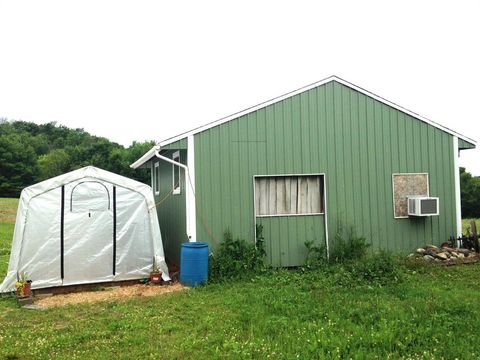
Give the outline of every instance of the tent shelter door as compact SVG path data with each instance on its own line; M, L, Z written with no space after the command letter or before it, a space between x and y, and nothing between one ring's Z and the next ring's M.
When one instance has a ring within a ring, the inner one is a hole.
M93 282L109 281L113 280L112 270L113 266L113 205L110 201L109 189L102 184L93 182L84 182L71 187L67 191L69 203L65 205L64 226L64 275L63 284L66 285Z

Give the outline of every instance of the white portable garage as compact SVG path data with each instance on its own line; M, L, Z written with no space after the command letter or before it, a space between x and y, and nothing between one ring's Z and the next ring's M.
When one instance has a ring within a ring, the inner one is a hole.
M89 166L42 182L26 188L22 191L18 208L12 246L7 275L0 287L0 292L9 292L15 290L15 283L22 273L26 273L28 277L33 280L32 289L79 284L128 280L148 277L152 269L153 258L163 274L163 280L170 280L165 260L161 236L153 195L150 186L110 172Z

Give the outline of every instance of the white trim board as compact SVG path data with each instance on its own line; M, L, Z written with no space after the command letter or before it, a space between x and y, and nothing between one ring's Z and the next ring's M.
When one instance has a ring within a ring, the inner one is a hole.
M462 227L461 204L461 200L460 177L459 158L458 141L458 137L453 137L453 143L454 177L455 199L455 206L456 214L455 212L456 229L456 233L457 237L462 236Z
M161 146L165 146L187 137L201 132L230 121L278 102L301 93L330 82L335 81L352 89L381 102L402 112L439 129L468 142L476 145L476 141L458 133L446 127L413 112L360 87L340 78L336 76L331 76L324 79L272 99L225 117L170 138L164 140L157 143Z

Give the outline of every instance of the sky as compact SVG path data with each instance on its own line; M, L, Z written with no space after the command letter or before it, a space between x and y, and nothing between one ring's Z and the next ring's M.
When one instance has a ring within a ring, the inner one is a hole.
M475 140L480 139L480 50L480 5L479 1L303 1L139 1L106 0L58 1L0 1L0 117L42 123L53 121L128 145L133 141L162 140L332 75L338 76ZM480 175L480 150L461 151L460 165L476 175Z

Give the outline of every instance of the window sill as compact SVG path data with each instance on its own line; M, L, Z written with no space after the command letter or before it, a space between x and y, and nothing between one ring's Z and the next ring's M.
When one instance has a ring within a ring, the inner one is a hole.
M322 212L320 213L314 213L296 214L284 214L266 215L257 215L255 216L259 218L278 217L288 217L307 216L312 216L323 215L326 213Z

